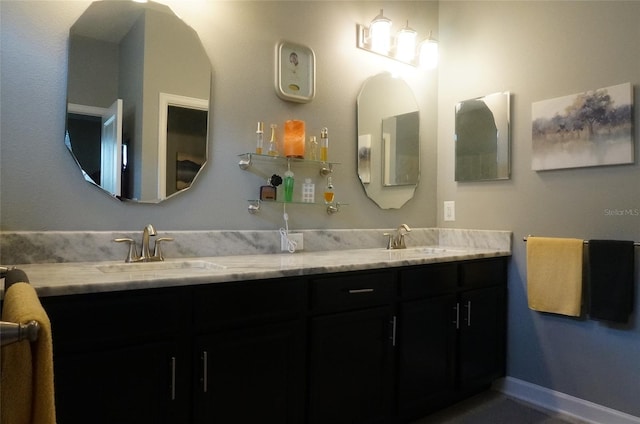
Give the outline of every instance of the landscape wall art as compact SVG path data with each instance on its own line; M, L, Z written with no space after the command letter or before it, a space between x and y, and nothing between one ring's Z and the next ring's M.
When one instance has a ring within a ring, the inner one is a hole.
M532 169L538 171L555 169L627 164L634 163L633 117L633 89L630 83L626 83L572 95L535 102L532 106Z

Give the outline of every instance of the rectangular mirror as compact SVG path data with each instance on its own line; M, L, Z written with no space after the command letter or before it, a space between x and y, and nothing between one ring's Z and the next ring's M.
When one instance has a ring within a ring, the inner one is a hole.
M510 92L502 92L464 101L457 104L455 110L455 181L477 181L510 179Z

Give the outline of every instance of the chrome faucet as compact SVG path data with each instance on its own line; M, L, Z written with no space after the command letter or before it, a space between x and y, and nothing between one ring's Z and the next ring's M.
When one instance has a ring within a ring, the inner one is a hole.
M150 252L149 241L151 236L156 236L156 231L152 224L147 224L143 230L142 241L141 261L145 262L154 260L154 258Z
M125 242L129 243L129 250L125 262L146 262L163 261L164 257L161 250L161 242L170 241L174 239L168 237L158 238L155 242L153 255L151 252L150 243L150 237L154 237L158 234L152 224L148 224L143 230L141 250L141 255L137 254L136 244L134 240L130 238L118 238L113 240L116 242Z
M385 236L388 236L387 249L406 249L405 241L405 237L411 230L409 226L405 224L401 224L395 231L394 233L384 233Z

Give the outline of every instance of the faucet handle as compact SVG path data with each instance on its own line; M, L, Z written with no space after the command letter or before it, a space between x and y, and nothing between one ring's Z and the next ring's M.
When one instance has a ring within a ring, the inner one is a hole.
M403 230L407 232L411 232L411 228L406 224L402 224L398 227L398 231L399 233Z
M155 241L153 259L155 261L164 261L164 257L162 252L161 245L162 242L173 241L174 239L170 237L162 237L160 238L159 238Z
M389 250L393 248L393 238L394 238L393 234L389 233L383 233L383 237L384 236L388 237L386 249Z
M406 247L405 240L405 236L409 234L411 232L411 228L406 224L402 224L397 228L396 233L396 237L394 241L394 248L399 249L405 249Z
M399 249L406 249L405 238L406 235L409 235L406 233L399 233L398 236L396 243L396 248Z
M137 253L135 242L133 239L129 238L117 238L112 241L117 242L122 242L129 243L129 249L127 257L125 260L126 263L134 262L138 262L141 258Z

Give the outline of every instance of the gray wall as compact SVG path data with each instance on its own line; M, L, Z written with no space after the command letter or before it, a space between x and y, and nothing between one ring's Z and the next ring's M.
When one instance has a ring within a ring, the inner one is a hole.
M398 211L382 211L364 196L355 168L355 99L362 82L369 76L387 69L390 62L354 48L355 22L367 22L378 12L379 2L184 2L171 7L198 31L215 69L211 164L193 189L158 206L118 204L84 182L63 144L67 30L88 4L83 2L2 2L1 121L0 230L61 230L140 229L148 221L161 229L274 229L282 225L281 210L265 211L256 217L246 213L246 201L257 188L256 176L238 170L236 154L253 148L255 121L280 122L292 117L306 119L309 128L330 127L332 157L342 162L334 179L339 198L351 203L337 216L327 217L323 210L289 208L292 226L306 228L382 228L406 221L409 225L514 230L514 249L509 286L509 375L639 416L637 397L640 375L640 325L637 314L629 328L614 328L600 323L539 314L527 310L523 235L535 235L640 239L640 216L608 216L607 210L640 209L639 165L539 172L530 171L531 144L530 128L531 102L625 82L640 83L640 52L633 43L640 38L640 3L630 2L391 2L383 4L386 14L397 21L407 15L421 33L437 27L438 7L440 30L433 32L441 42L437 106L435 74L410 74L408 79L417 96L424 125L438 129L437 206L435 190L435 130L422 129L423 179L413 200ZM512 91L513 169L511 181L455 184L453 177L453 109L455 102L503 90ZM318 57L318 97L308 105L286 104L275 97L272 79L274 43L283 38L312 46ZM443 200L456 200L456 222L442 221Z
M328 126L330 136L330 159L340 162L333 179L337 200L348 203L338 215L328 216L323 207L291 206L287 210L292 228L378 228L395 226L402 222L418 227L434 226L436 222L436 169L437 71L424 72L404 66L407 81L414 91L423 114L421 138L423 169L422 180L413 199L400 210L381 210L367 198L357 178L356 165L356 97L363 82L374 74L390 70L392 61L355 48L355 24L369 22L378 12L381 4L373 2L165 2L198 32L212 63L213 71L210 160L204 172L189 191L158 205L118 203L85 182L63 143L64 131L68 30L90 3L81 1L55 2L44 1L0 2L2 55L1 68L2 147L0 189L0 230L137 230L150 221L159 229L276 229L283 225L282 208L266 206L258 216L247 213L247 199L255 198L264 179L238 168L238 154L254 150L256 122L277 123L282 127L285 120L294 118L306 120L308 134L319 134L321 127ZM315 100L307 105L284 102L275 95L273 74L275 45L282 39L305 44L314 49L317 57L317 94ZM399 22L410 16L413 28L425 35L432 29L437 34L437 3L395 2L385 7L385 12Z
M525 245L521 237L528 235L591 238L612 238L640 240L640 168L638 164L629 165L537 172L531 170L531 103L537 101L628 82L637 87L640 82L640 52L632 40L640 40L640 2L440 2L440 36L442 52L439 74L438 162L438 226L512 230L514 254L510 269L508 375L638 416L640 412L640 317L636 313L629 328L617 328L601 323L531 312L527 307ZM512 178L508 181L476 183L454 183L453 151L454 107L456 102L503 90L512 91ZM445 199L456 201L456 222L442 221L442 203ZM631 215L614 216L609 211L617 210L635 210ZM640 155L637 125L635 135L636 156ZM640 264L640 249L636 249L636 264ZM640 104L637 92L634 101Z

